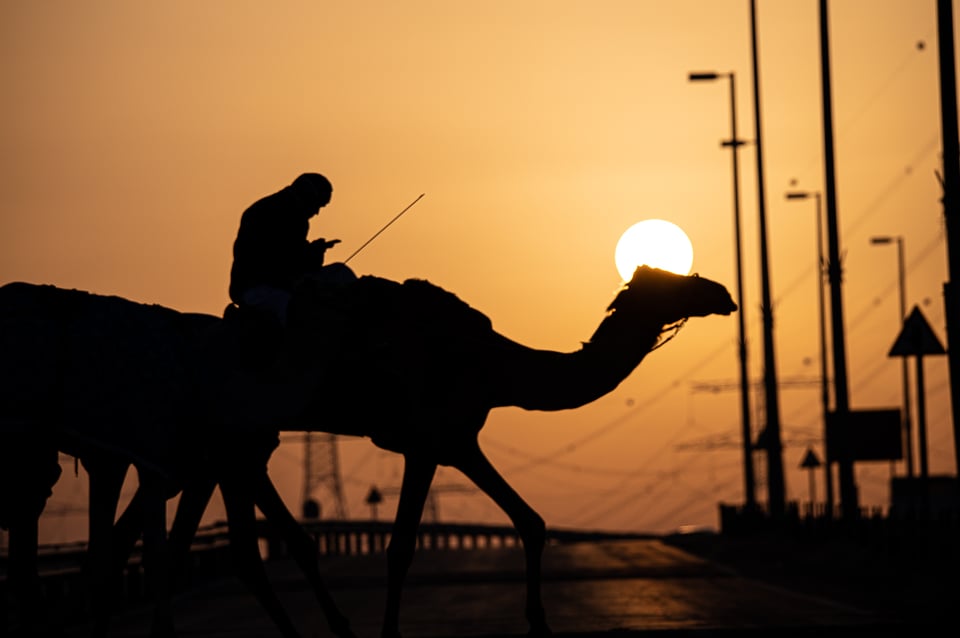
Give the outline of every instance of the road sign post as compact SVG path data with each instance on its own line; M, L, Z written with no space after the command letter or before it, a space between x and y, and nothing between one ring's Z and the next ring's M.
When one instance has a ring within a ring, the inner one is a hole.
M943 355L947 352L918 307L914 306L888 355L890 357L901 357L914 356L916 362L917 426L920 461L920 471L922 507L925 514L928 510L929 500L928 486L929 476L923 361L925 355Z

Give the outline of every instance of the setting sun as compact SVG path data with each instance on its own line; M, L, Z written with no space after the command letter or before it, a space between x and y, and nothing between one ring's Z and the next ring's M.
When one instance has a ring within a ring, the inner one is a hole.
M629 280L638 266L646 265L684 275L689 274L693 261L693 249L692 244L685 232L677 225L661 219L649 219L637 223L628 228L620 237L615 250L615 264L620 275L624 281Z

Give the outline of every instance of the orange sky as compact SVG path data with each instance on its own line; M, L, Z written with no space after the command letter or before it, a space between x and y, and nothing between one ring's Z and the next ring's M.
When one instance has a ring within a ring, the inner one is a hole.
M217 315L225 306L230 249L242 209L306 171L324 172L335 184L334 200L313 223L311 235L343 240L329 256L344 260L421 192L425 199L350 262L359 274L429 278L487 314L500 332L530 346L571 352L592 333L619 284L612 254L625 228L646 217L666 218L687 230L695 248L694 271L734 287L730 153L718 145L729 133L729 84L687 82L690 70L735 71L741 138L754 138L748 0L455 2L241 3L224 0L49 2L0 4L0 79L4 88L0 185L0 281L48 283ZM853 408L894 407L900 402L900 363L885 356L899 329L896 248L870 246L872 235L903 235L906 245L908 309L918 303L942 341L945 337L941 287L948 275L937 171L940 145L934 0L835 0L830 2L837 171L851 400ZM736 319L715 317L690 321L676 340L650 356L615 392L580 410L547 414L505 409L493 412L480 440L496 465L551 525L661 532L689 524L717 526L717 503L743 501L737 392L696 392L698 382L736 380ZM799 188L822 190L818 23L815 0L758 1L764 156L778 376L811 379L818 375L814 203L783 200L793 178ZM808 476L797 468L809 444L822 456L818 390L810 385L781 392L788 499L808 500ZM755 148L741 149L747 328L753 378L762 376ZM363 498L372 483L384 488L399 484L400 462L364 440L344 440L340 447L349 513L365 517ZM926 361L930 472L955 473L945 357ZM276 453L270 469L292 509L300 510L300 447L288 441ZM441 495L441 517L462 520L506 520L483 496ZM889 463L862 464L857 477L865 506L888 501ZM80 503L86 482L66 471L51 505ZM75 515L46 517L46 539L75 535ZM447 469L437 482L458 483L462 477Z

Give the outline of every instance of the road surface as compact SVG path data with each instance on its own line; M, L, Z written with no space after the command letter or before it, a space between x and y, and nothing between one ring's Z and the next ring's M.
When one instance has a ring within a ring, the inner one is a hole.
M712 636L860 636L893 635L904 624L881 613L744 577L732 569L694 556L658 539L553 544L545 550L543 595L548 619L555 634L562 636L681 635ZM415 558L402 601L401 630L406 638L453 636L525 636L522 549L512 547L461 551L420 551ZM267 637L280 635L259 605L234 577L178 595L173 606L179 634L188 638ZM385 555L322 558L321 567L334 596L359 638L378 637L385 594ZM269 575L290 615L306 637L331 636L321 612L299 571L291 561L269 561ZM122 613L113 621L110 636L131 637L148 636L149 609L141 608ZM70 630L69 638L84 636L83 626Z

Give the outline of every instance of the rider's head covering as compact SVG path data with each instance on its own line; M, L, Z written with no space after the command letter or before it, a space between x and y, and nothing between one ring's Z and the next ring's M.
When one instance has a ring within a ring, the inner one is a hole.
M306 201L317 208L321 208L329 203L332 195L332 185L326 177L318 173L303 173L295 179L292 185L297 190L299 195Z

